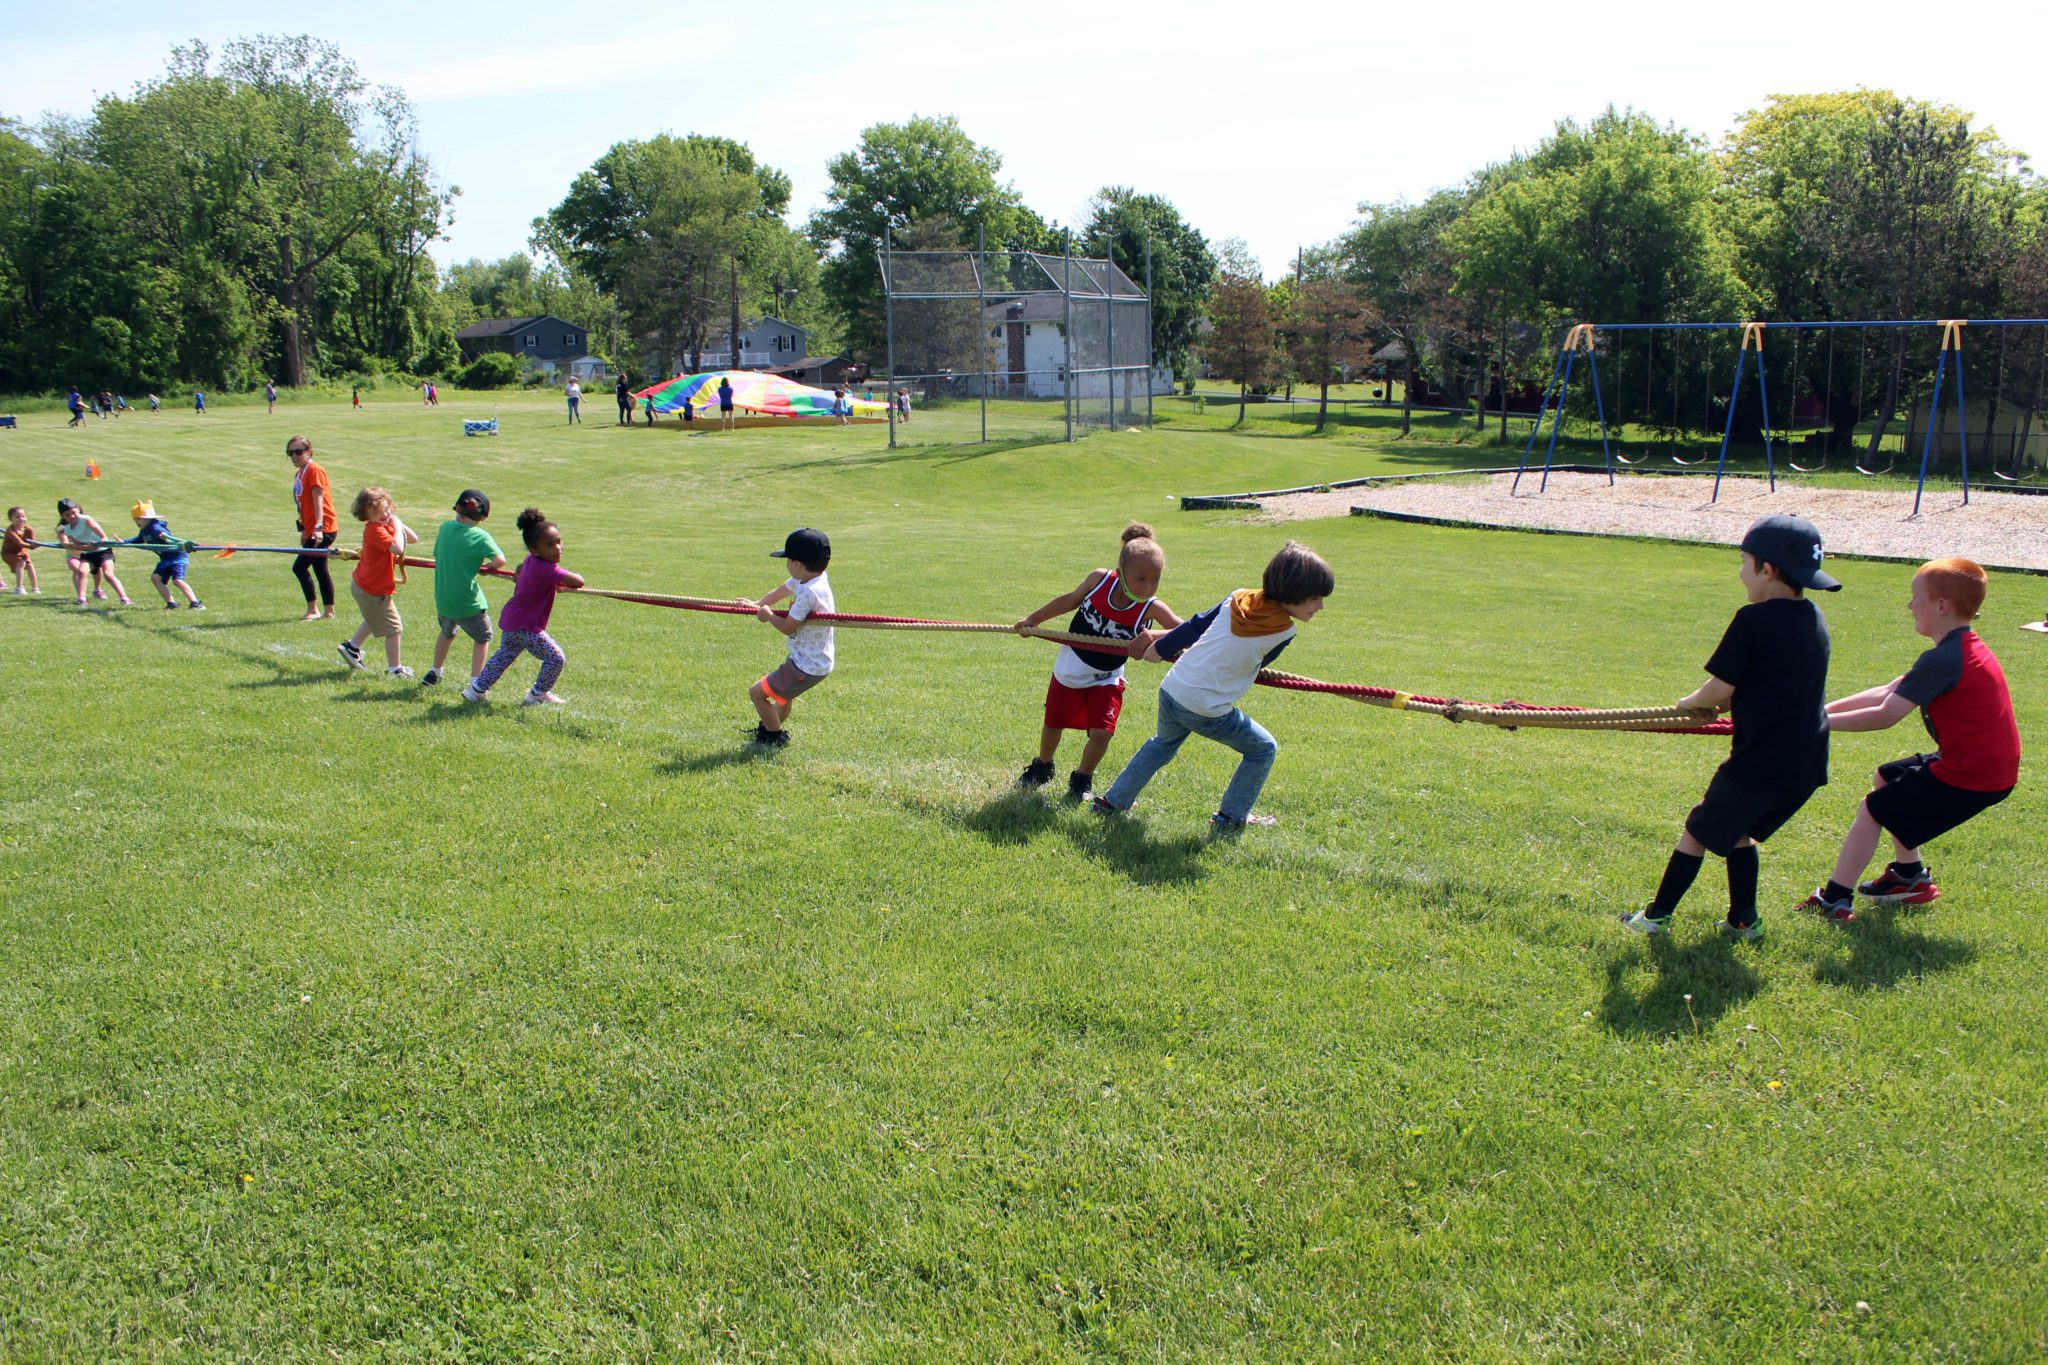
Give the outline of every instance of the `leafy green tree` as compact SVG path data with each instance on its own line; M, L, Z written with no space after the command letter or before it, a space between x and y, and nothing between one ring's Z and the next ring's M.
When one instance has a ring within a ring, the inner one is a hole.
M1295 379L1318 387L1317 433L1326 429L1329 386L1342 381L1346 374L1370 363L1379 314L1358 285L1341 274L1336 252L1319 250L1312 264L1305 257L1279 328Z
M887 224L899 229L924 220L949 219L959 240L943 245L973 247L979 230L991 251L1008 247L1043 248L1047 225L1023 208L1013 188L998 179L1002 164L997 152L973 142L953 117L914 116L904 124L879 123L864 130L859 146L829 162L828 204L811 217L807 231L815 248L827 254L820 280L827 304L836 314L848 344L857 354L876 355L885 341L879 257Z
M1471 202L1464 191L1443 191L1420 203L1361 203L1359 223L1337 244L1343 270L1378 312L1383 333L1398 341L1405 352L1401 434L1410 434L1417 361L1430 351L1446 372L1453 357L1465 354L1458 344L1476 329L1474 311L1458 307L1453 298L1458 265L1446 237Z
M1247 393L1269 382L1279 365L1279 345L1275 311L1269 291L1260 276L1257 264L1240 240L1231 239L1218 250L1220 272L1212 287L1208 309L1208 328L1196 345L1206 366L1219 377L1240 384L1240 399L1237 426L1244 424Z
M567 266L571 289L580 278L617 303L613 330L620 340L628 333L652 344L649 366L663 365L680 354L697 366L708 334L744 309L782 313L789 301L815 299L816 257L783 219L791 189L786 175L758 163L745 145L721 137L661 135L650 140L616 144L575 180L561 203L534 224L534 245Z
M1737 272L1733 246L1715 214L1716 174L1706 151L1694 137L1639 113L1610 108L1585 127L1567 119L1533 152L1479 174L1473 202L1445 232L1459 289L1493 291L1507 307L1529 321L1639 322L1747 315L1754 299Z
M1118 186L1100 189L1089 205L1089 219L1084 235L1087 255L1112 252L1117 265L1142 284L1148 244L1151 264L1151 344L1154 361L1168 361L1177 376L1188 371L1189 356L1217 270L1216 261L1201 233L1185 222L1169 200Z
M491 351L482 354L460 370L457 376L458 387L473 389L493 389L509 387L519 382L522 369L517 358L505 352Z
M1728 213L1746 270L1778 317L1897 319L1980 315L1997 310L2007 293L2001 277L2023 255L2030 188L2021 159L1955 107L1901 98L1888 90L1859 90L1778 98L1746 115L1722 152ZM1896 331L1883 334L1883 387L1837 407L1836 439L1847 441L1860 419L1876 411L1869 447L1873 455L1904 394L1907 335Z

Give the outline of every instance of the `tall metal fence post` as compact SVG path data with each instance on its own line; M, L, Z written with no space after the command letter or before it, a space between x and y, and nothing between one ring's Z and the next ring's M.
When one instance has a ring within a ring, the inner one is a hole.
M1063 301L1065 320L1063 383L1063 405L1065 417L1065 439L1069 444L1074 441L1073 418L1074 392L1074 349L1071 280L1072 268L1071 230L1063 230Z
M893 310L894 288L891 224L885 212L882 272L885 295L885 354L888 376L888 386L885 392L887 400L889 431L889 449L896 449L897 406L896 391L897 376L894 363L893 340Z
M1145 240L1145 310L1147 413L1146 426L1149 431L1154 423L1153 400L1155 357L1153 353L1153 307L1152 298L1153 286L1151 242L1148 236Z
M989 379L989 350L986 337L983 332L987 325L985 297L985 272L986 264L985 225L977 225L977 254L975 264L977 281L976 352L981 358L978 379L980 402L981 444L988 442L987 411Z
M1114 431L1119 420L1117 386L1120 373L1116 368L1117 356L1114 347L1114 307L1118 292L1115 282L1114 237L1107 237L1105 243L1103 285L1105 293L1106 334L1106 418L1108 429Z

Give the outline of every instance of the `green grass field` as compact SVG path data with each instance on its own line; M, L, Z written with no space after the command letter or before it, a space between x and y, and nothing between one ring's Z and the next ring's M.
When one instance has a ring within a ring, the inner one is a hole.
M1005 638L842 631L837 674L798 703L787 751L751 752L745 688L783 654L760 623L590 599L556 606L569 707L541 715L509 705L533 674L522 661L490 707L341 669L333 647L354 620L310 625L283 557L193 560L207 615L161 610L139 554L120 557L136 608L75 610L58 556L42 553L43 597L0 599L0 686L13 796L0 810L0 1357L797 1359L1246 1358L2025 1360L2048 1354L2048 1081L2038 785L1932 846L1945 899L1838 930L1784 910L1823 876L1872 766L1922 743L1918 727L1836 739L1833 782L1764 853L1765 944L1722 943L1720 869L1706 869L1669 941L1624 935L1722 748L1700 737L1493 731L1261 688L1246 703L1283 745L1261 807L1283 823L1230 844L1204 837L1232 755L1195 739L1121 824L1008 790L1035 746L1051 647ZM528 502L561 522L568 564L599 587L757 595L780 581L767 552L801 522L829 530L841 610L1011 621L1110 559L1125 520L1151 519L1171 556L1163 595L1188 612L1255 578L1283 535L1231 513L1179 514L1175 494L1293 485L1455 461L1441 448L1353 429L1321 440L1197 429L969 446L974 410L922 410L900 450L877 428L707 435L562 424L551 400L505 399L502 437L464 441L458 422L497 400L452 394L435 413L403 401L137 415L72 433L52 414L0 435L0 495L48 534L56 498L75 495L112 530L147 495L181 535L276 544L291 532L286 435L305 431L342 496L376 482L428 533L464 485L489 491L502 544ZM1284 662L1314 676L1492 699L1657 705L1687 692L1742 594L1728 550L1472 533L1353 519L1292 528L1334 563L1339 589ZM1893 677L1916 654L1899 567L1849 562L1829 599L1837 692ZM1995 577L1985 620L2032 740L2048 732L2038 579ZM1139 667L1106 776L1150 733L1157 668ZM431 592L422 573L401 593L413 666L430 650Z

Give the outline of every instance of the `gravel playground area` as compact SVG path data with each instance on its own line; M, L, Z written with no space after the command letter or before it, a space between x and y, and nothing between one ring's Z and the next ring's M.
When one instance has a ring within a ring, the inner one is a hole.
M1259 499L1262 510L1250 515L1253 521L1285 522L1349 515L1352 508L1492 526L1736 545L1755 518L1772 513L1794 513L1816 523L1830 552L1922 560L1959 554L1992 568L2048 571L2048 498L1975 488L1966 507L1958 490L1929 490L1918 518L1912 517L1913 489L1820 487L1781 480L1775 493L1760 479L1725 479L1718 502L1711 501L1712 477L1620 475L1612 488L1604 475L1552 473L1547 491L1538 494L1539 475L1525 475L1517 494L1510 473L1410 480Z

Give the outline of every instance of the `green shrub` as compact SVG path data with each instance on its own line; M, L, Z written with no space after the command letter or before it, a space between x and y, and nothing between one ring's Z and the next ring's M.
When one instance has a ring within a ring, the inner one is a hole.
M509 354L501 352L486 352L462 369L456 377L457 387L468 389L495 389L509 387L519 382L522 370L517 359Z

